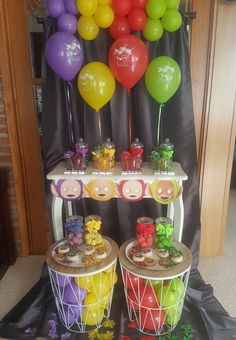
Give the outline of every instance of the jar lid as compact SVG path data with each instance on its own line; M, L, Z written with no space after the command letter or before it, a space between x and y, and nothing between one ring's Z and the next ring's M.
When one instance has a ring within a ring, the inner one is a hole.
M107 139L103 144L102 146L108 149L114 149L115 147L115 145L110 138L107 138Z
M139 138L135 138L134 142L131 144L131 148L134 149L138 149L143 148L144 145L140 142Z
M97 215L87 215L89 216L85 217L85 223L91 220L94 220L101 221L101 216Z
M84 141L84 139L83 138L79 138L79 141L75 146L79 148L87 148L88 147L88 143Z
M174 146L170 141L170 139L168 138L166 138L163 143L162 143L160 147L161 147L161 149L169 150L173 150Z
M147 224L152 224L154 223L154 219L153 219L149 217L141 217L137 219L137 223L140 224L149 225Z
M157 217L155 221L156 223L157 224L173 224L173 222L171 218L167 217L158 217L158 219Z
M72 223L83 220L83 217L78 215L70 215L72 216L68 216L66 219L67 224L68 223Z

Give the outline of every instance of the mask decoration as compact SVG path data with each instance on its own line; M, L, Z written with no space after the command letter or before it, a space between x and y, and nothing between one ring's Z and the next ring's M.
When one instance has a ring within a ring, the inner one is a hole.
M56 184L52 183L51 184L51 191L54 196L60 197L63 199L71 201L72 200L76 200L80 199L83 195L83 184L81 180L67 179L69 180L58 180Z
M145 195L145 191L147 186L144 182L143 180L122 180L117 186L118 193L121 198L128 201L133 201L133 202L137 201L142 200Z
M112 180L98 179L93 179L95 180L91 180L85 187L88 192L88 195L92 198L96 200L102 201L106 201L116 196L115 185Z
M159 203L164 204L168 204L172 202L181 195L182 191L182 187L180 187L176 181L162 180L155 180L150 186L150 193L155 200Z

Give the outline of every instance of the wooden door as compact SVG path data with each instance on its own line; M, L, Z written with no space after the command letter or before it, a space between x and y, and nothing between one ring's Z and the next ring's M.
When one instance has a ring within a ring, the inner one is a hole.
M202 225L200 255L211 256L222 255L224 248L224 240L232 164L236 131L235 104L236 82L236 39L235 30L236 4L222 0L215 1L195 0L192 8L197 11L197 20L193 21L192 29L191 62L194 106L198 151L201 209L201 221Z
M22 248L22 255L25 256L31 254L44 254L48 246L47 236L48 224L48 218L44 200L44 189L40 142L37 130L37 120L34 99L30 54L27 5L25 0L0 0L0 63L2 74L2 79L9 138L11 149L18 212L20 233Z

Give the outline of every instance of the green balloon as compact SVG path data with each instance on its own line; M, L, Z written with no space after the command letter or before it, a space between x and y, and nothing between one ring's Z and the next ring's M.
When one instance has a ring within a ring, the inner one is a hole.
M166 4L166 8L169 9L167 8L172 8L179 9L180 1L181 0L165 0Z
M178 10L176 9L167 9L165 13L161 19L162 24L164 29L169 32L173 32L177 30L178 30L182 23L182 17Z
M161 18L164 14L166 10L166 5L165 0L148 0L146 7L146 13L147 13L149 17L156 19L157 19Z
M171 326L172 326L176 325L179 321L181 317L181 310L180 306L176 305L178 306L166 309L166 316L165 323L166 323Z
M181 71L179 66L177 62L173 58L166 56L160 56L151 61L146 70L145 75L145 84L147 89L149 93L158 103L163 104L167 102L176 92L179 87L181 79Z
M161 23L160 19L156 19L148 18L144 28L143 30L143 34L146 40L151 41L155 41L159 40L162 36L164 31Z

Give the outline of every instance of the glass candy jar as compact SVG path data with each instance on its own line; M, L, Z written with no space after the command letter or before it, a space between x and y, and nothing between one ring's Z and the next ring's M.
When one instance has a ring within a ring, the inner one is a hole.
M111 171L114 169L115 163L115 145L111 140L110 138L106 138L108 139L103 143L102 147L103 151L103 155L107 162L106 163L107 168L106 171Z
M69 150L65 152L64 153L64 157L66 171L67 170L69 171L73 169L72 158L74 154L74 152L70 150Z
M137 246L142 249L149 249L153 247L154 245L154 238L155 234L154 221L152 218L146 217L141 217L137 219L136 232L136 238Z
M101 217L97 215L90 215L85 218L85 241L86 245L91 246L96 246L102 243L103 241L103 239L101 233L101 223L102 225Z
M75 144L75 148L74 146L75 151L74 154L72 158L73 169L76 170L80 171L81 170L86 170L86 169L88 165L88 144L82 139L84 138L80 138L79 141L79 143Z
M83 227L84 225L83 221L83 217L78 215L74 215L67 218L66 217L66 221L64 225L65 232L65 236L69 245L71 246L76 245L80 245L83 243L84 235L84 231Z
M134 157L135 163L136 172L141 170L142 162L142 157L144 149L143 150L144 145L140 142L138 138L137 137L131 145L130 150L132 157Z
M166 138L164 142L160 146L161 157L159 161L159 167L161 171L171 171L173 168L173 161L174 145L170 142L169 138Z
M156 247L159 249L168 249L172 247L173 245L173 233L174 229L172 220L170 218L166 217L160 217L155 220L156 225L156 241L155 239Z

